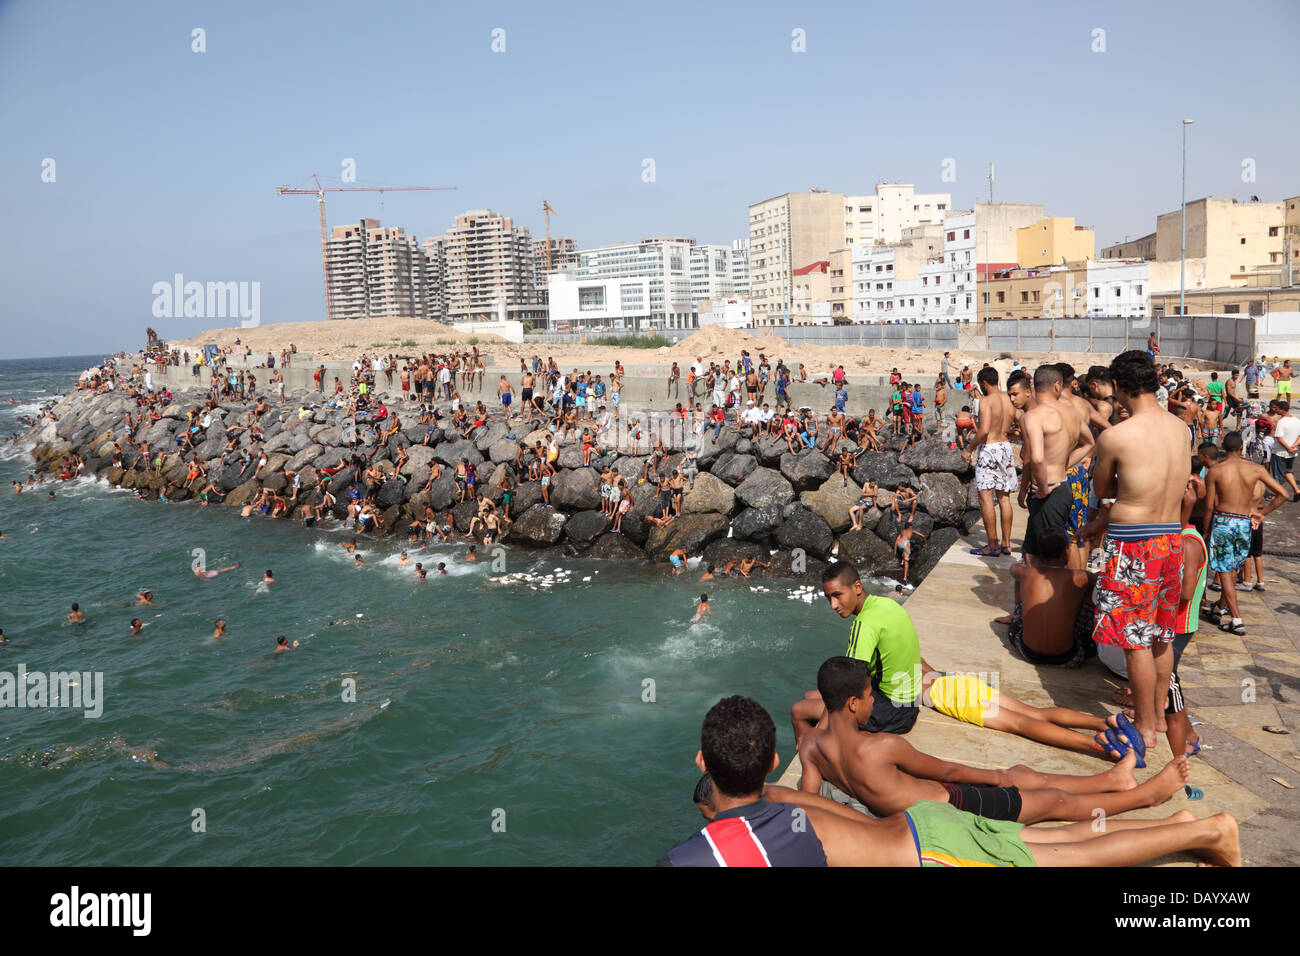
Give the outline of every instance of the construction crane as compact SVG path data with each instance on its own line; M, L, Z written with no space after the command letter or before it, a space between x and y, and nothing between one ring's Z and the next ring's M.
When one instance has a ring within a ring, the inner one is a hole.
M361 186L339 187L326 187L321 184L319 175L313 173L316 189L299 189L286 186L276 186L276 195L313 195L317 197L320 226L323 271L325 288L326 318L331 318L328 255L328 238L325 209L325 192L351 192L424 191L453 190L457 187L397 186L381 186L377 187Z
M542 209L545 214L546 222L546 244L545 248L546 270L548 274L552 270L551 242L549 226L549 218L551 214L557 214L547 201L543 199L543 205Z

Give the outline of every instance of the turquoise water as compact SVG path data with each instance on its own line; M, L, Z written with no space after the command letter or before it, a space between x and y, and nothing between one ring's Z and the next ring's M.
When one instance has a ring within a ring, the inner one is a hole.
M568 581L539 591L495 581L491 562L464 563L465 544L410 553L412 560L449 563L450 576L420 582L397 562L400 540L362 540L363 570L337 545L351 537L339 528L305 531L295 524L238 518L236 510L142 501L88 478L14 494L8 482L26 475L30 461L5 444L0 456L0 624L11 643L0 646L0 670L103 672L105 709L97 720L72 709L0 709L0 865L649 864L702 822L690 801L701 717L719 697L740 692L765 704L778 724L782 767L793 752L787 707L813 683L819 662L844 650L848 628L824 603L787 600L788 582L755 581L773 593L753 593L743 584L672 579L662 570L507 551L505 572L568 570ZM15 415L73 381L88 359L0 362L0 403L15 395L23 405L0 405L0 435L16 430ZM190 570L199 547L211 569L242 561L241 569L201 582ZM714 623L689 625L699 592L710 593ZM88 614L85 628L63 624L73 600ZM288 654L270 654L279 633L302 645ZM156 608L129 606L140 588L153 589ZM217 616L229 621L224 641L210 638ZM148 623L139 639L128 634L134 615ZM646 678L654 682L655 702L643 702ZM194 832L195 810L202 810L207 832ZM347 677L355 680L355 701L344 700ZM279 583L258 586L268 567Z

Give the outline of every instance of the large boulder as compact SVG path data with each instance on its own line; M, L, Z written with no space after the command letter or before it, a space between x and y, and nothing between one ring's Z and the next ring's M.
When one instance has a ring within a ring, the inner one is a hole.
M550 546L559 541L564 529L565 521L564 515L553 508L542 505L534 505L510 525L507 537L512 542L519 542L532 547Z
M875 534L892 546L903 524L892 510L883 513L874 530ZM918 510L913 521L913 528L929 539L935 527L934 519L926 513ZM903 518L907 518L907 512L903 511Z
M817 490L803 492L800 497L801 504L822 518L830 527L832 531L837 533L848 529L852 523L849 508L855 505L860 493L859 487L853 482L846 483L841 475L833 475Z
M775 539L781 548L791 550L798 548L809 554L824 558L829 555L834 544L834 536L826 521L811 511L801 506L795 506L788 511L775 533Z
M399 479L394 478L383 482L375 496L376 505L381 509L386 509L401 504L406 491L406 483Z
M512 518L524 514L533 506L543 502L542 487L540 482L524 482L517 485L513 493L513 500L510 511Z
M298 472L316 460L324 450L323 446L309 443L295 454L285 465L283 469Z
M562 470L552 479L550 493L551 503L556 507L571 511L599 509L601 501L599 492L600 476L594 469Z
M920 583L939 561L952 545L961 538L957 528L943 527L935 530L918 554L914 547L913 557L909 571L909 580L915 583Z
M440 512L450 507L460 497L451 469L445 469L440 477L432 483L427 492L427 499L430 506ZM423 482L416 487L417 492L423 488ZM427 473L424 482L428 480Z
M765 466L772 467L778 466L783 456L790 454L789 447L784 438L765 436L751 443L759 463Z
M963 533L966 534L977 532L983 533L984 529L982 514L980 508L968 508L963 513L960 526Z
M900 580L902 573L902 568L895 555L892 546L869 530L844 532L839 538L839 548L838 559L853 564L862 576L867 577L887 576Z
M502 422L491 422L476 431L472 436L476 447L482 454L488 454L492 445L506 437L512 431Z
M721 456L715 461L710 469L710 473L733 487L738 485L758 467L757 459L753 455L747 454L734 454L728 453Z
M746 540L761 540L769 536L781 523L785 506L774 504L756 508L747 508L736 515L731 524L734 537Z
M715 512L729 516L734 509L736 501L734 490L727 484L709 473L701 473L695 479L693 487L682 496L682 512L694 514Z
M818 489L830 476L835 471L830 461L819 452L806 450L800 454L794 455L787 452L780 460L780 471L790 482L796 493Z
M259 483L254 479L250 479L232 490L221 503L228 506L241 507L250 502L261 490Z
M604 534L595 541L587 552L588 557L604 560L615 560L619 561L639 559L643 560L647 557L644 552L632 542L626 534Z
M645 467L646 456L621 457L616 460L613 465L615 472L629 482L635 482Z
M483 462L483 457L474 444L470 441L463 439L438 445L434 449L434 459L446 465L450 465L454 469L463 458L477 466Z
M517 442L505 438L501 438L490 445L488 449L489 459L494 462L513 462L516 458L519 446Z
M669 554L680 547L690 554L699 554L710 541L725 534L727 529L727 519L719 514L701 514L697 515L682 515L663 527L656 527L651 530L645 548L648 556L653 560L666 560Z
M580 547L585 547L591 544L609 528L610 520L606 515L598 510L588 510L579 512L569 517L564 526L564 535Z
M963 460L961 450L951 449L939 439L927 439L913 445L901 453L899 457L900 462L917 473L946 472L958 475L964 480L974 474L972 466Z
M915 488L918 482L915 472L900 462L895 454L887 452L873 452L867 451L860 456L852 472L853 480L861 486L873 480L882 488L895 489L901 484L907 483Z
M803 553L796 554L791 551L779 551L770 557L770 566L767 570L767 577L774 578L799 579L814 582L820 585L822 573L827 566L826 562Z
M739 437L733 424L729 422L724 425L720 436L714 441L711 428L706 429L704 434L699 440L699 451L697 457L698 462L701 468L710 464L723 454L729 452L733 453Z
M734 538L718 538L706 546L703 553L703 564L708 565L713 565L717 568L723 568L728 562L734 558L742 560L748 558L762 560L766 558L768 552L759 544Z
M920 475L919 504L941 526L956 526L960 524L966 505L966 490L955 475L943 471Z
M752 473L736 488L736 497L745 507L756 508L772 505L785 505L793 499L794 491L789 481L777 472L761 467Z

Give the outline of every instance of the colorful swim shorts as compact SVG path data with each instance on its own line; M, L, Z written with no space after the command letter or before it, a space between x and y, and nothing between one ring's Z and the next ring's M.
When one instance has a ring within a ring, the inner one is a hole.
M1241 568L1250 555L1252 532L1250 518L1246 516L1215 511L1209 542L1209 566L1212 573L1234 572Z
M1016 492L1019 487L1019 480L1016 473L1012 448L1009 442L985 443L979 447L976 457L975 477L977 490L992 490L1004 492Z
M929 690L931 702L935 710L953 718L980 727L984 726L986 704L990 716L996 714L998 691L972 675L944 675L933 682Z
M1093 637L1096 642L1126 649L1149 649L1154 641L1170 642L1174 636L1173 626L1181 592L1183 542L1179 523L1111 525L1104 543L1104 566L1094 588L1093 599L1097 614Z
M1014 866L1028 867L1037 865L1032 853L1018 835L1024 826L1018 822L987 819L959 810L949 803L921 801L909 808L906 815L922 867Z
M1066 472L1066 480L1069 486L1072 501L1065 529L1068 536L1076 541L1082 536L1089 519L1089 498L1091 487L1090 474L1082 461Z

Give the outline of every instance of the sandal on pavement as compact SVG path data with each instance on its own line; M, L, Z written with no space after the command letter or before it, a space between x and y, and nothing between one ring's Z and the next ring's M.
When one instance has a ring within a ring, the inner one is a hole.
M1244 622L1240 623L1234 623L1229 620L1226 620L1219 624L1219 629L1224 632L1231 633L1237 636L1243 636L1247 633L1244 626Z

